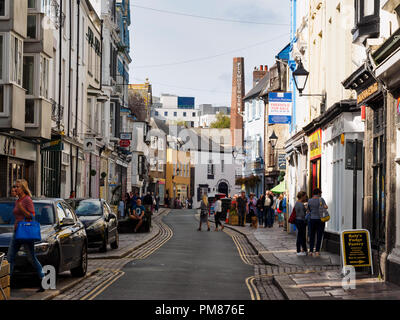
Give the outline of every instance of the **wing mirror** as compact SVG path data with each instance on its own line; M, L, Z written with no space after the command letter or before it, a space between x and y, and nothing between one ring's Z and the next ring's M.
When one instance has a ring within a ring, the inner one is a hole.
M75 223L74 219L73 218L65 217L61 222L61 226L67 226L74 225Z

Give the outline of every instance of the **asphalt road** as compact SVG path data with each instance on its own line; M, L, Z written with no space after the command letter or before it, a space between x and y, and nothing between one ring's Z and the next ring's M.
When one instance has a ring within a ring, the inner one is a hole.
M173 231L173 237L159 249L144 260L137 260L127 264L123 270L125 274L97 296L95 300L111 300L115 299L124 300L190 300L206 299L231 300L250 300L250 294L245 282L246 277L254 275L253 266L244 264L240 258L238 251L230 236L223 232L215 232L213 223L211 226L211 232L206 232L207 228L204 224L201 232L197 231L198 222L195 218L195 210L173 210L163 220Z

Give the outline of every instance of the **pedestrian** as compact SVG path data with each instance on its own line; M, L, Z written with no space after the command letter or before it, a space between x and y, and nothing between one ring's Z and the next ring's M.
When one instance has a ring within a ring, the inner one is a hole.
M192 209L193 207L193 200L191 196L190 195L188 202L188 209Z
M202 223L207 223L207 227L208 227L207 231L210 231L210 227L208 219L208 200L207 195L203 195L203 197L200 204L200 222L199 226L198 231L202 231L201 230Z
M284 198L282 193L281 193L278 198L276 204L276 211L277 211L279 227L283 227L284 218L283 207L283 200Z
M130 197L129 193L127 193L125 194L124 205L124 217L128 217L130 213L131 208L131 204Z
M221 223L222 207L222 202L220 198L218 198L215 204L215 231L218 231L218 227L220 224L222 230L224 229L224 225Z
M145 209L145 215L148 222L149 220L149 224L151 227L151 219L152 213L153 199L150 192L147 192L145 196L143 198L143 202L142 202Z
M156 203L155 206L155 210L158 214L160 202L160 197L158 193L155 199Z
M121 197L119 202L118 209L118 213L120 218L123 218L125 214L125 203L122 199Z
M299 256L303 256L307 255L306 234L306 218L305 220L306 210L305 204L307 197L306 192L300 191L297 195L297 200L295 204L294 208L296 215L295 223L297 231L297 241L296 239L297 254Z
M17 193L16 190L16 185L14 184L11 189L10 194L11 198L14 198L15 200L18 199Z
M241 192L241 196L237 198L236 204L237 208L238 215L239 221L239 226L245 226L245 222L246 212L248 208L247 204L247 200L244 189Z
M257 201L257 213L259 226L262 227L264 224L264 210L265 196L266 195L262 194Z
M271 191L267 191L266 195L265 206L266 207L265 212L267 216L264 222L265 223L265 227L272 228L274 223L274 219L273 200L273 196Z
M256 228L257 228L257 213L256 215L257 209L257 200L254 193L251 193L247 204L248 208L247 212L251 223L251 227Z
M25 252L29 259L28 259L33 265L36 270L41 282L44 276L43 268L36 256L34 246L34 241L28 242L22 242L15 239L15 233L18 227L18 223L22 221L31 221L35 215L35 210L34 205L32 199L32 195L29 189L27 181L23 179L16 180L16 193L18 198L15 203L15 206L13 210L13 214L15 218L14 228L14 232L8 248L8 254L7 259L10 265L10 275L12 275L14 270L15 262L15 258L22 245ZM41 285L37 291L38 292L45 292Z
M315 247L315 256L320 256L320 251L325 225L321 220L320 210L323 208L328 209L325 200L321 196L322 192L319 188L315 188L312 193L312 198L308 200L308 210L310 213L310 255L314 254L315 235L317 235L317 239Z
M136 220L138 221L135 227L134 232L135 233L137 232L145 220L145 209L141 202L141 201L140 197L137 201L136 205L132 208L132 212L129 216L129 217L132 221Z

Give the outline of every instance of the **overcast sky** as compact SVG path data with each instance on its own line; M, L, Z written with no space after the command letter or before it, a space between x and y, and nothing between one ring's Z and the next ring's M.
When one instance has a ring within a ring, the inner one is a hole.
M233 57L244 57L246 92L252 88L252 72L255 66L264 65L271 66L274 62L274 56L289 43L290 21L290 0L204 0L200 1L188 0L131 0L131 25L130 29L131 41L131 56L133 60L130 66L130 83L139 83L148 78L153 87L153 96L159 96L162 92L184 96L195 96L197 105L207 103L230 106L231 100L232 73ZM159 12L141 8L134 6L140 6L201 16L266 23L287 24L276 26L270 25L237 23L208 20ZM180 63L188 60L197 59L218 55L218 57L187 63ZM168 66L156 66L156 65L172 64Z

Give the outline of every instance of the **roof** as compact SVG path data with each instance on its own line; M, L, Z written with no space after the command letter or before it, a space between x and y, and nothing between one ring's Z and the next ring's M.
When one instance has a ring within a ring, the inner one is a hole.
M255 97L258 97L265 87L268 85L270 77L269 76L269 72L267 72L265 76L258 82L256 86L255 86L247 93L243 99L245 101L251 99Z

